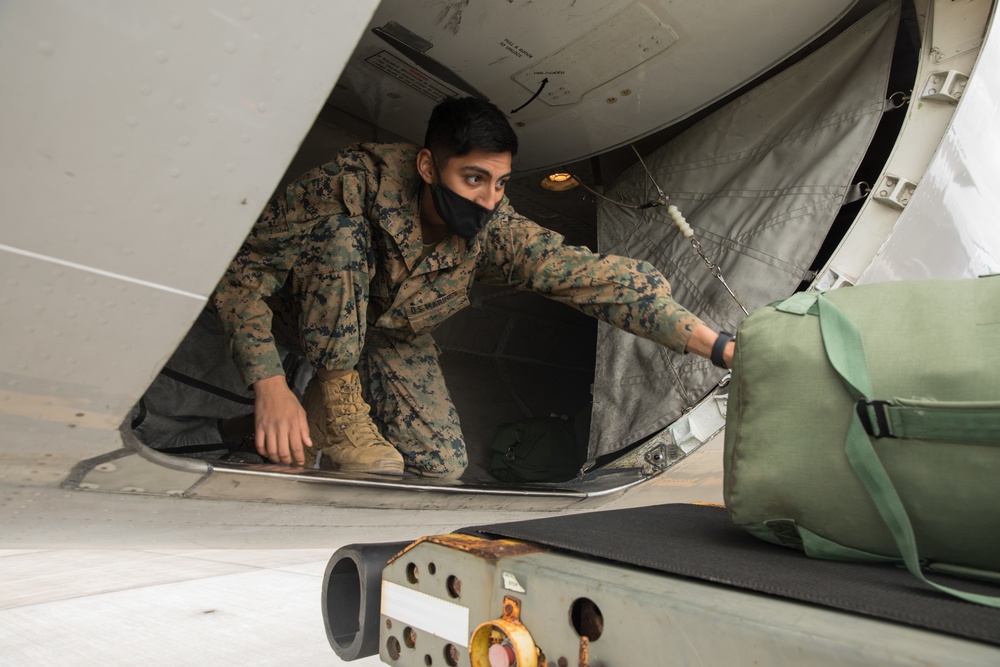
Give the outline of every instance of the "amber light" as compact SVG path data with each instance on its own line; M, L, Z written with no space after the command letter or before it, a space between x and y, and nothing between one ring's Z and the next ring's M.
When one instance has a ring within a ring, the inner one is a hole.
M578 187L579 183L570 173L559 172L550 174L541 181L541 186L545 189L553 191L563 191Z

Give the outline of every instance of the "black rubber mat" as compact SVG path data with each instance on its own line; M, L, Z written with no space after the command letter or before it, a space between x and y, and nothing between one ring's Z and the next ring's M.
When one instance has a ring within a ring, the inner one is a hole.
M733 524L724 508L689 505L663 505L474 527L461 532L529 541L575 553L777 596L1000 645L1000 610L958 600L928 587L901 568L893 565L848 563L812 559L795 550L760 541ZM933 574L930 578L938 583L976 593L1000 596L1000 585Z

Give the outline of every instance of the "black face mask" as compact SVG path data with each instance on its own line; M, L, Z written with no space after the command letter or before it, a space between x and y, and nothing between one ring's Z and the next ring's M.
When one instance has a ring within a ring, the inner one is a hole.
M432 187L432 198L437 213L452 231L465 240L472 240L494 216L499 207L500 202L491 210L484 207L460 195L444 185L435 162L434 166L437 177L438 183Z

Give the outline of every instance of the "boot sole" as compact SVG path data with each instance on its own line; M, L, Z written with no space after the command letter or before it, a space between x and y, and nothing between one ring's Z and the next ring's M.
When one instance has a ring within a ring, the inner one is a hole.
M354 473L364 473L397 476L402 476L404 471L404 467L402 462L392 461L382 461L371 465L351 464L342 464L337 466L334 470L339 472Z

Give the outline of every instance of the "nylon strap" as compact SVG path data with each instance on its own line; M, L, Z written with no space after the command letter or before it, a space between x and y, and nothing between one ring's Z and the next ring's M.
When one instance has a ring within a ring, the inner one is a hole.
M913 528L906 511L856 412L852 415L845 446L847 459L871 497L894 539L907 569L921 581L941 591L967 601L1000 608L1000 597L975 594L940 585L928 580L922 571ZM872 387L859 328L842 310L826 298L819 296L818 307L822 337L829 361L841 377L853 398L871 400Z
M772 304L778 311L793 314L803 315L808 314L818 315L816 308L816 302L819 296L819 292L798 292L783 300Z
M990 445L1000 445L1000 402L948 402L927 400L895 398L891 401L876 401L872 404L862 406L868 417L865 424L867 433L876 437L893 437L902 439L941 440ZM772 305L779 311L799 315L818 315L820 301L833 305L818 292L800 292ZM858 368L837 368L842 378L868 378L867 365L862 356L857 362L862 365ZM870 401L873 390L868 379L869 386L855 388L854 398ZM854 329L852 338L860 341L860 333L855 325L844 316ZM851 357L845 349L838 356L846 364Z
M1000 445L1000 402L971 402L965 403L907 400L897 398L883 408L893 437L908 439L937 440L946 440L989 445Z

